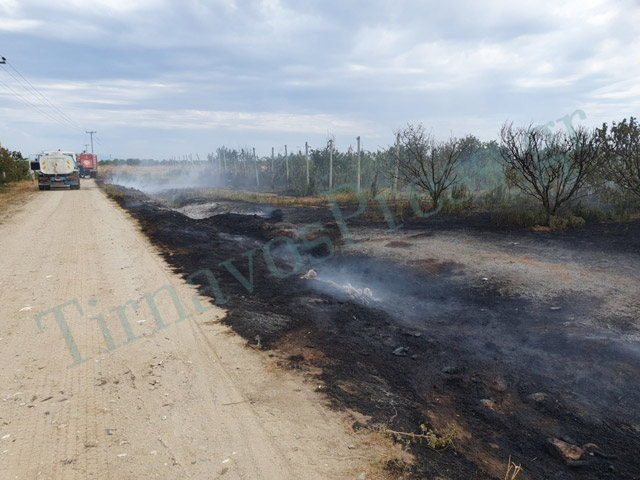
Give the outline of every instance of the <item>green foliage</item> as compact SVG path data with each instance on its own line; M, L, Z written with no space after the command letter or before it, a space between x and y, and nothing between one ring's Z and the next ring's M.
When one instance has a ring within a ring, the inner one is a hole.
M506 207L491 212L491 222L495 225L505 227L511 227L515 226L525 228L529 228L538 225L546 224L546 216L543 210L539 208L515 207Z
M601 155L603 160L602 167L598 172L603 179L615 182L621 191L623 195L640 198L640 126L633 116L629 120L625 119L620 123L613 122L610 129L605 122L601 128L596 130L601 149Z
M491 210L500 207L504 206L508 203L509 199L508 190L504 183L498 185L494 188L485 194L482 199L482 204L484 208Z
M578 217L582 218L587 222L592 222L597 223L606 221L611 219L611 212L608 212L601 207L590 206L592 207L583 205L579 203L571 209L572 214Z
M447 430L443 432L439 432L429 428L424 424L420 424L421 433L416 433L397 431L389 429L384 424L380 428L380 432L384 435L388 435L392 437L397 441L403 442L409 445L412 443L426 444L429 448L436 450L443 450L454 446L454 441L456 434L456 424L449 424Z
M562 215L550 217L549 226L552 231L561 231L565 230L569 228L579 228L585 226L585 219L581 217L570 214L566 215Z
M0 150L0 186L10 182L21 180L27 178L29 169L29 163L25 160L20 152L14 151L10 151L3 147Z
M454 442L456 431L456 425L454 424L450 425L447 431L441 434L429 428L421 423L420 427L429 448L439 450L445 449L454 446Z

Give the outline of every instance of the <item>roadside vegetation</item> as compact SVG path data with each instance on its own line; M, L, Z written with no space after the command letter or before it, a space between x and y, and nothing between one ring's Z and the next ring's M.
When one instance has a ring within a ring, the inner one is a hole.
M11 151L3 147L0 147L0 188L5 186L12 182L28 179L29 165L28 161L23 158L21 152L15 151Z
M374 152L338 152L333 147L331 138L324 149L310 151L308 157L301 153L261 158L248 156L249 149L233 150L221 147L205 161L142 161L133 159L104 162L99 174L104 178L112 177L114 182L145 190L145 186L153 185L167 203L177 207L194 202L236 201L269 204L279 207L325 206L329 191L333 200L342 204L367 205L361 218L372 221L384 221L385 209L402 221L431 212L466 216L476 214L488 215L492 224L501 227L529 228L538 226L551 230L577 229L590 222L624 222L637 218L640 213L640 128L633 118L592 130L581 127L552 132L542 127L529 126L519 127L505 123L501 129L498 141L483 142L473 136L438 141L420 125L410 125L397 132L398 145ZM307 183L307 157L310 178Z

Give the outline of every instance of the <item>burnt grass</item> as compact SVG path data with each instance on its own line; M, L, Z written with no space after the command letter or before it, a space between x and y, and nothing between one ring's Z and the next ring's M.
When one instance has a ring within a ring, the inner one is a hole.
M260 343L265 350L276 348L289 357L284 367L303 370L320 366L323 389L335 408L355 410L366 417L355 424L355 428L386 428L402 432L421 433L420 424L444 433L453 422L459 435L453 448L435 450L415 442L406 446L417 458L414 466L391 460L387 465L391 478L503 479L509 457L524 468L520 478L541 479L640 479L640 399L638 353L626 351L603 339L576 336L556 327L569 318L593 315L601 300L567 293L548 305L510 294L507 284L467 278L462 264L439 264L413 269L350 252L329 209L283 209L264 216L225 213L197 221L160 205L137 191L122 189L114 197L138 222L176 272L202 288L202 292L228 311L224 321L251 344ZM532 235L526 231L494 229L482 216L467 218L438 216L407 222L404 227L425 235L442 230L461 230L466 234L493 235L496 241L519 239L534 249L549 249L556 241L588 251L627 251L635 256L639 251L639 224L599 225L559 235ZM311 268L339 284L349 281L385 293L381 303L337 291L319 280L299 278ZM568 463L554 454L546 439L555 437L574 445L593 444L579 462ZM295 230L315 222L303 243ZM274 254L271 268L264 252L265 248ZM294 243L301 258L286 252ZM366 222L355 217L351 223L366 228ZM220 289L211 289L210 271ZM389 247L402 248L402 241ZM336 250L330 252L327 239Z

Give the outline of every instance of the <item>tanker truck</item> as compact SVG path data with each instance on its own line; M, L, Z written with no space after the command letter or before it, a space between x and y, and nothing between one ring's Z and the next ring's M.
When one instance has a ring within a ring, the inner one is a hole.
M38 185L40 190L49 190L52 188L59 188L80 189L80 176L75 153L58 151L40 153L37 157L37 161L31 163L31 170L38 172Z

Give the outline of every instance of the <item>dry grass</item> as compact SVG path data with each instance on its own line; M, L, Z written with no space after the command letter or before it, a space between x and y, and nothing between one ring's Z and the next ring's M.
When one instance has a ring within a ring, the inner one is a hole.
M11 183L6 186L0 187L0 215L2 220L9 216L13 211L26 203L31 196L38 192L38 188L37 184L32 184L30 180L25 180L19 182Z
M383 435L388 435L395 438L400 441L404 440L409 442L424 443L430 448L436 450L443 450L454 446L454 440L456 433L456 424L449 424L447 431L441 433L429 428L422 423L420 426L422 434L390 430L384 425L379 429Z
M517 465L513 462L512 461L510 456L508 462L508 467L505 476L505 480L515 480L519 474L522 470L521 466Z

